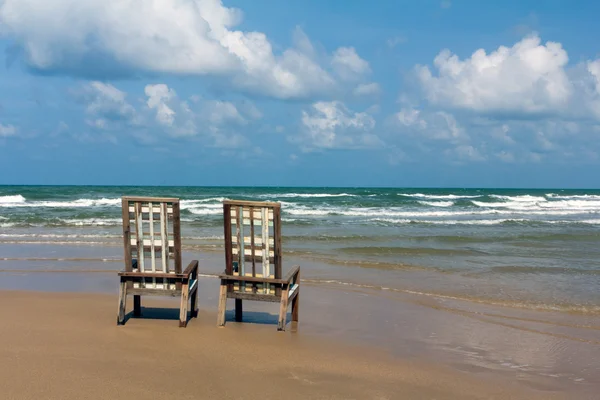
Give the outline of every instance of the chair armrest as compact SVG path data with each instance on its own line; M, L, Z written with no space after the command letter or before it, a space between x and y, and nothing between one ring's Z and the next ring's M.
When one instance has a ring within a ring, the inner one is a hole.
M193 273L191 272L196 272L197 274L198 266L198 260L192 260L188 266L183 273L186 277L188 277Z
M177 274L175 273L153 272L134 272L122 271L118 272L118 276L121 276L135 278L158 278L181 279L189 279L193 273L197 277L198 264L198 260L192 260L186 270L182 273Z
M282 284L286 284L287 282L281 279L273 278L254 277L250 276L241 276L235 275L219 274L219 279L227 281L239 281L252 282L261 283Z
M137 272L119 271L118 276L130 277L135 278L185 278L184 274L167 273L161 272Z
M300 267L301 266L297 265L293 267L292 268L286 275L283 279L284 282L285 280L285 283L289 284L291 281L296 279L296 277L300 271Z

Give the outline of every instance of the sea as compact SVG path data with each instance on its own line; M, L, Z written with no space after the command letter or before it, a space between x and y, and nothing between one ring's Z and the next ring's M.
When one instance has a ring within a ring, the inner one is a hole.
M281 203L284 261L311 265L302 277L314 283L332 282L517 308L595 315L600 314L600 190L528 189L478 189L267 187L168 187L102 186L0 186L0 270L13 271L20 268L48 270L60 265L59 259L74 267L121 269L122 258L121 195L179 197L182 201L181 221L184 251L223 253L222 200L229 199L276 201ZM210 266L207 273L217 273L223 265Z

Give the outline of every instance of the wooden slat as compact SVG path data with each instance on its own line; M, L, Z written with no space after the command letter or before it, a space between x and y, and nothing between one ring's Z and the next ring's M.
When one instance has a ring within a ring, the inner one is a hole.
M227 298L231 298L243 300L253 300L257 301L276 302L280 302L280 297L274 295L268 294L237 292L227 292Z
M122 210L123 230L124 252L125 271L132 272L132 263L130 235L130 221L128 209L129 209L129 204L127 199L122 199Z
M255 245L258 246L262 246L264 242L262 241L264 240L262 237L258 236L259 237L255 237ZM265 226L267 234L267 240L270 246L274 246L274 240L275 239L268 237L268 226ZM244 239L245 244L250 244L251 240L250 236L245 236ZM234 236L230 238L233 244L237 244L237 237ZM256 225L254 226L259 225L261 224L255 224Z
M154 228L154 207L152 203L149 203L149 221L150 219L149 228L149 233L151 238L150 241L151 269L154 274L156 271L156 261L155 259L156 255L155 251ZM153 278L152 283L153 288L156 288L156 278ZM143 244L145 245L145 240L142 240Z
M164 296L177 297L181 295L181 290L175 290L177 289L171 290L160 289L142 288L144 289L136 288L127 289L127 294L133 294L159 296Z
M274 266L275 269L274 274L276 278L282 278L282 270L281 247L281 220L280 207L276 207L274 210L274 220L273 235L275 240L274 257L275 257ZM281 288L277 287L276 290L277 295L281 295Z
M179 201L179 199L177 198L159 197L150 197L130 196L123 196L123 200L124 198L130 202L146 202L151 201L159 203L175 203Z
M144 220L148 220L149 218L149 213L151 209L150 206L144 205L146 203L139 203L142 204L142 208L141 208ZM172 206L171 206L166 203L158 203L167 205L167 214L172 216L173 210ZM152 205L152 210L155 214L160 212L160 207L155 205L153 207ZM130 214L135 212L135 207L130 205L129 210Z
M254 212L255 210L252 206L250 209L250 232L251 244L250 242L251 249L251 253L252 261L251 259L252 269L252 276L256 276L256 270L255 247L255 237L254 216ZM257 290L256 285L252 286L252 290L255 294Z
M136 236L136 246L138 262L138 270L144 273L145 269L145 258L143 252L143 247L142 243L143 237L143 223L141 220L141 203L137 202L135 204L135 214Z
M168 239L168 225L167 214L168 212L167 207L167 203L161 203L160 211L160 215L161 253L161 257L162 271L165 273L169 272L168 257L170 249L169 248L170 243ZM162 283L167 284L166 278ZM174 246L174 240L173 243Z
M162 236L160 239L156 238L152 240L153 239L149 239L143 238L140 244L147 248L152 248L150 247L154 246L156 250L163 247ZM166 248L174 248L175 246L175 241L173 240L168 240L166 244ZM137 246L138 240L138 238L134 239L131 239L131 244ZM167 231L165 234L168 235Z
M223 204L238 206L253 207L267 207L280 208L280 203L274 202L268 202L252 201L230 200L225 200L224 199Z
M274 239L272 242L269 236L269 225L265 221L268 217L268 209L262 207L261 219L262 217L262 258L263 276L270 276L270 255L271 253L269 247L270 244L274 244ZM268 284L266 284L263 290L267 293L271 290Z
M174 248L174 255L175 273L182 273L182 260L181 247L180 212L180 206L178 201L173 203L173 234L175 247Z
M275 278L254 277L248 276L238 276L223 274L219 274L219 278L223 280L227 280L233 282L238 281L263 283L264 282L281 285L282 284L287 284L287 282L281 279Z
M238 270L241 275L245 275L245 258L244 241L241 239L244 237L242 215L242 206L236 208L236 214L237 218L236 223L236 237L237 235L239 249L234 249L233 254L237 254L238 264Z

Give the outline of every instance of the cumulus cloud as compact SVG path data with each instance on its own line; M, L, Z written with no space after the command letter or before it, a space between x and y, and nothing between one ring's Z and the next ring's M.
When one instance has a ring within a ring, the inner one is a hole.
M332 60L332 65L337 74L342 78L346 80L351 80L358 79L370 72L370 68L369 63L358 55L353 47L341 47L334 52Z
M417 66L418 77L428 100L433 104L479 111L497 112L540 113L560 111L567 107L573 93L573 86L565 70L568 59L567 53L558 42L549 42L542 44L538 36L528 36L510 48L503 46L488 54L482 49L475 51L470 58L463 60L448 50L442 51L434 60L434 65L437 71L436 75L426 66Z
M134 107L126 101L127 94L110 84L94 81L85 84L73 92L78 99L86 105L85 110L88 117L87 124L100 129L108 129L115 121L124 122L128 124L136 124L138 116Z
M338 101L330 102L315 102L309 110L302 112L302 133L298 136L288 138L293 142L299 143L304 151L340 148L349 149L378 147L382 145L381 139L373 133L375 126L375 119L366 112L352 112L342 103Z
M142 73L162 73L184 75L208 75L217 76L243 90L284 99L306 97L334 90L336 81L314 55L314 50L306 35L296 32L296 45L276 54L271 43L265 34L260 32L247 32L233 29L242 21L242 13L239 9L225 7L220 0L175 0L169 1L123 0L55 0L51 2L44 0L1 0L0 5L0 35L12 39L21 49L25 61L30 68L48 73L60 73L81 76L88 78L126 76ZM363 73L368 70L368 63L360 58L353 48L341 48L333 54L333 67L344 76Z
M377 95L381 93L381 89L378 83L374 82L370 83L366 83L357 85L355 89L353 91L354 95L359 96L370 96Z
M16 135L17 131L17 130L14 126L10 125L6 125L0 124L0 137L4 137L5 138L7 137Z

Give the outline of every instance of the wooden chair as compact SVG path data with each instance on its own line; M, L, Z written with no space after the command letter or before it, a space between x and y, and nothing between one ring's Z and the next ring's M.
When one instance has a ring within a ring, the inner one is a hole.
M230 201L223 201L224 217L225 254L226 267L224 274L218 275L221 280L218 315L218 326L225 326L226 298L235 298L235 321L242 321L242 300L249 300L276 302L280 303L278 331L285 331L288 303L292 304L292 322L298 322L300 266L293 267L284 278L282 274L281 239L281 207L279 203L268 202Z
M187 326L188 308L188 299L191 299L191 317L197 317L198 267L198 260L192 261L182 273L180 217L180 206L178 198L122 197L123 234L125 261L125 270L120 272L120 289L117 324L121 326L124 322L127 294L134 296L134 316L141 316L141 295L181 296L179 327Z

